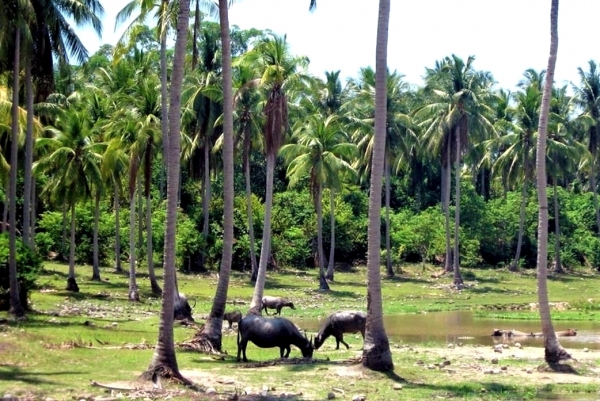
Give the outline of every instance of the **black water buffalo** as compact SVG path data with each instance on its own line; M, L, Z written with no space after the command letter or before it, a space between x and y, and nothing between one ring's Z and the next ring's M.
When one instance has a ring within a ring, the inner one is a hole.
M315 350L319 348L329 336L334 336L337 344L336 349L339 349L340 343L344 344L349 350L349 346L343 339L343 333L355 333L360 332L364 342L366 321L366 315L364 312L356 311L337 311L328 316L322 325L319 332L315 338L314 345Z
M294 304L292 302L280 297L268 296L264 296L262 300L262 308L268 316L268 309L276 309L276 314L281 315L281 309L285 306L289 307L295 310Z
M280 347L280 358L287 358L291 350L291 345L294 345L301 350L303 357L312 357L313 349L312 338L309 340L306 335L302 335L296 326L289 320L281 317L273 318L267 318L257 315L249 315L245 316L238 324L238 330L237 343L238 347L237 356L237 360L240 361L240 355L243 355L243 361L247 363L246 350L248 341L250 341L259 347L264 348Z
M224 314L224 320L228 321L229 325L229 329L231 329L233 323L238 323L242 320L242 315L240 311L238 310L233 310L235 311L231 311Z

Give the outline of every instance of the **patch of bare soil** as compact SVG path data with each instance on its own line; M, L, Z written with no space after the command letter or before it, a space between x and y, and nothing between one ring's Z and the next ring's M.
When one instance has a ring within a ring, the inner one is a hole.
M425 359L431 357L438 358L441 362L433 364L421 363L424 369L436 369L451 374L455 377L471 381L490 375L515 379L524 384L535 384L566 383L576 384L597 383L600 379L600 368L596 365L600 358L600 351L592 350L569 349L568 351L574 359L568 363L578 374L570 374L550 370L544 360L544 349L536 347L468 346L454 347L450 346L446 348L431 348L407 347L402 351L421 353Z

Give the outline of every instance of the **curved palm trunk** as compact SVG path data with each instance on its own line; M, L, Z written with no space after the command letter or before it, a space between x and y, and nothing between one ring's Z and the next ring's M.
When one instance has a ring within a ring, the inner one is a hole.
M460 259L459 246L460 238L459 234L460 224L460 179L461 143L461 129L457 127L456 144L455 180L455 230L454 235L455 239L454 244L454 266L453 270L454 274L454 284L456 288L461 289L464 287L463 281L460 272Z
M527 172L523 183L522 194L522 198L520 208L519 230L518 233L517 247L515 257L512 262L509 268L510 271L515 272L518 270L518 263L520 256L522 245L524 228L524 224L528 194L528 183Z
M554 201L554 209L555 231L555 257L554 272L560 274L564 273L561 261L560 250L560 223L558 199L557 187L556 178L553 181L553 185L554 195L553 193Z
M558 0L552 0L551 15L551 47L543 93L538 132L538 143L536 155L537 159L537 177L539 210L537 271L539 308L543 335L544 333L545 360L552 367L556 368L558 363L563 360L571 359L570 355L560 346L551 321L547 284L547 241L548 203L546 191L546 141L549 110L558 44L557 26L558 12Z
M67 223L68 217L67 215L68 207L67 203L63 204L62 213L62 234L61 241L62 239L61 250L61 259L66 262L66 254L67 232Z
M100 274L99 263L99 247L98 240L99 220L100 198L100 191L97 190L95 195L94 210L94 219L93 242L93 255L92 280L97 281L101 280Z
M167 207L165 247L164 284L158 338L153 357L149 366L143 377L150 378L154 375L173 377L186 384L191 384L190 380L184 379L178 369L175 351L173 333L175 286L175 244L179 179L180 161L180 102L183 73L187 27L189 19L189 0L181 0L179 10L177 25L177 36L174 56L171 95L169 114L169 127L170 125L167 170Z
M74 201L71 207L71 226L70 241L69 264L69 270L66 291L79 292L79 288L76 282L75 271L75 236L76 232L75 205Z
M317 215L318 244L319 264L319 290L330 290L329 286L325 277L325 263L323 243L323 235L322 202L322 184L319 182L317 192L317 198L315 204Z
M256 282L250 307L250 311L256 313L261 314L261 308L264 289L266 278L266 269L270 253L271 222L273 190L273 179L275 163L275 154L269 153L267 156L266 170L267 168L266 181L265 208L263 227L263 233L260 258L258 272Z
M147 191L146 196L146 221L147 239L146 243L147 251L147 260L148 266L149 278L151 285L151 289L153 294L158 295L162 294L162 290L156 278L156 277L153 259L153 238L152 223L151 200L150 193L151 192Z
M251 181L249 156L246 150L244 152L244 170L245 178L246 200L247 219L249 238L249 242L251 265L251 280L256 281L258 270L258 265L256 259L255 243L254 226L253 217ZM245 137L244 141L250 140Z
M223 49L223 107L224 111L223 152L224 202L224 231L223 248L220 272L218 283L210 314L202 331L206 337L211 343L212 347L220 351L222 347L222 330L223 316L225 311L232 260L232 252L234 235L233 231L234 193L234 185L233 181L234 171L233 161L234 157L233 146L233 106L231 60L231 45L229 32L228 7L228 0L220 0L219 5L222 49Z
M129 287L128 300L135 302L139 302L140 299L136 279L136 257L135 234L136 209L135 184L132 184L133 191L130 195L130 223L129 252L130 267L129 272Z
M365 337L362 358L362 363L365 367L379 371L393 371L393 360L383 322L380 270L380 233L381 193L386 134L386 106L387 94L386 81L388 28L389 24L390 0L380 0L377 36L376 57L375 134L372 161L369 208L368 240L367 307L367 316Z
M452 251L450 229L450 190L451 174L450 161L451 159L450 148L451 150L450 143L447 143L447 158L445 172L445 176L444 185L445 187L443 191L444 197L443 205L445 217L445 230L446 250L444 272L453 272ZM448 142L450 142L449 137Z
M31 63L27 62L25 68L27 114L27 121L25 147L24 176L23 209L23 242L33 250L32 243L31 215L32 193L32 174L33 152L33 119L34 115L33 98L33 91L31 67Z
M385 179L385 192L386 214L385 218L386 220L386 226L385 237L386 243L386 259L387 275L389 279L395 276L392 264L391 252L390 229L390 219L389 215L390 205L390 169L389 164L386 157L384 161Z
M13 76L12 110L11 145L9 191L10 226L9 227L9 271L10 293L10 313L17 317L21 317L25 315L24 305L21 304L17 273L16 248L16 200L17 166L18 136L19 128L18 116L19 94L19 80L20 32L20 28L15 28L15 50Z
M334 262L335 254L335 211L334 213L335 205L335 192L332 187L330 190L330 248L328 266L326 274L326 279L332 281L334 280L335 260Z
M120 228L120 209L119 190L116 181L113 176L114 192L114 202L115 224L115 272L119 273L123 271L121 263L121 251Z

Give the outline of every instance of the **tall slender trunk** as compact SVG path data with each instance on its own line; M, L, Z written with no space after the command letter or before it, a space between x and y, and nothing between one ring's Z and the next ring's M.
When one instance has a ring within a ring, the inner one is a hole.
M27 62L25 68L27 114L27 121L25 147L24 176L23 209L23 233L22 231L23 242L32 250L31 210L32 198L31 194L32 182L33 145L34 100L31 67L31 62Z
M198 63L199 54L198 47L198 36L200 29L201 12L200 11L200 0L195 0L195 11L193 31L192 52L192 71L195 70Z
M367 306L367 316L364 345L362 356L362 363L365 367L379 371L392 371L394 367L388 339L383 322L381 284L380 271L381 267L380 262L381 196L383 172L383 165L385 154L387 102L387 50L390 4L390 0L380 0L377 36L376 58L375 124L374 131L375 135L372 159L369 208L368 241Z
M156 278L153 257L153 240L152 219L151 200L150 191L146 191L146 230L147 238L146 242L147 258L148 269L151 286L152 293L156 295L162 295L162 290Z
M31 202L31 228L30 235L31 239L30 244L31 249L35 251L36 249L35 234L36 230L37 208L37 198L36 183L35 178L32 179Z
M162 142L162 150L163 162L161 166L160 182L159 187L161 199L164 199L164 184L166 172L166 167L168 160L169 121L168 119L169 113L168 106L168 78L167 74L168 70L167 57L167 28L165 25L160 32L160 70L161 92L161 120ZM168 6L169 0L161 0L161 7L165 8Z
M253 216L252 197L249 154L249 145L246 145L246 141L250 142L250 138L247 138L248 134L246 131L244 138L244 156L243 156L245 181L246 197L247 222L248 226L251 267L251 277L252 281L256 281L258 270L258 266L256 258L254 226Z
M129 286L128 299L133 302L138 302L140 301L136 278L136 246L135 242L136 214L136 186L135 183L131 185L132 189L130 193L130 220L129 249Z
M114 202L115 224L115 272L119 273L123 271L121 263L121 257L120 222L120 209L119 190L116 179L113 176L114 194Z
M205 137L204 155L204 179L203 186L204 190L203 197L203 237L206 250L208 247L207 241L209 232L209 221L210 211L211 191L210 168L210 147L209 149L210 140ZM201 257L201 265L204 269L206 255L206 251L203 251ZM205 136L209 134L205 129Z
M92 280L99 281L101 280L100 274L99 261L99 248L98 237L99 223L100 195L100 191L96 190L94 202L94 218L93 241L93 257Z
M555 257L554 272L560 274L564 273L561 261L560 250L560 222L559 207L558 203L559 201L558 196L557 181L555 177L553 180L553 187L554 195L553 193L554 203L554 209L555 231Z
M178 368L173 337L173 330L175 294L175 244L179 179L180 161L180 102L183 73L187 29L189 18L189 0L180 0L180 4L177 25L177 40L176 38L169 115L169 136L167 172L167 208L165 243L164 285L160 318L158 338L153 358L143 377L151 377L156 374L163 376L175 377L186 384L191 384L188 379L183 378Z
M572 358L560 345L552 324L548 297L547 276L548 201L546 191L546 142L548 118L557 53L558 41L557 27L558 13L558 0L552 0L551 13L551 46L542 99L538 130L538 144L536 152L539 212L538 235L538 246L537 269L539 310L544 338L545 354L545 360L552 367L556 367L561 360L567 360Z
M390 166L386 157L384 161L385 183L385 198L386 210L385 214L386 226L385 234L386 246L386 262L387 274L388 278L392 278L395 275L392 264L391 250L390 229L390 218L389 214L390 206Z
M334 281L335 261L335 211L335 193L334 188L330 188L330 248L328 266L326 274L326 278L331 281Z
M456 143L455 179L455 211L454 244L454 264L453 268L454 276L454 286L458 289L462 289L464 286L460 271L460 247L459 249L460 241L460 198L461 194L460 187L460 179L461 147L461 134L462 136L461 128L457 128Z
M451 170L450 166L451 154L450 138L448 137L446 165L445 173L446 177L445 179L444 198L443 204L445 217L445 235L446 249L445 264L444 268L445 272L452 272L453 270L452 252L450 228L450 210L449 206L450 204Z
M318 244L319 264L319 290L330 290L329 286L325 277L325 262L323 242L323 228L322 205L322 184L319 182L317 192L317 199L315 200L315 204L317 215L317 231L318 236L317 240Z
M233 100L231 58L231 47L228 17L228 0L219 0L221 39L223 53L223 67L222 71L223 81L223 158L224 198L224 232L222 258L218 283L210 314L203 330L215 349L222 350L222 330L223 316L225 311L232 260L234 233L234 223L233 219L234 209L234 178L233 111Z
M265 206L265 210L263 226L263 232L259 264L258 273L250 306L250 310L256 313L261 313L260 311L266 279L266 269L270 253L271 222L273 191L273 180L276 157L274 153L268 153L266 159L266 183Z
M69 270L66 291L79 292L79 288L76 282L75 269L75 259L76 225L75 203L73 200L71 207L71 230L70 235Z
M61 250L61 257L63 261L67 261L66 254L67 231L67 222L68 218L67 215L68 207L67 203L64 203L62 209L62 234L61 241L62 239Z
M16 229L16 195L17 173L17 162L19 123L19 115L18 111L19 103L19 76L20 68L19 64L20 50L20 30L17 26L15 29L15 41L13 74L12 113L11 144L9 190L9 207L10 211L9 232L9 271L10 293L10 313L17 317L23 317L25 314L25 309L20 300L20 293L17 274Z
M143 190L142 179L138 180L137 205L137 231L138 237L136 249L136 259L139 266L141 266L143 260L144 254L143 249L144 245L143 234L144 229L143 225L144 221L143 204Z
M518 264L520 257L522 247L526 209L528 198L528 176L526 172L523 184L522 193L522 197L520 209L519 229L518 234L516 253L514 258L509 268L510 271L515 272L518 270Z
M5 192L7 195L8 200L4 202L3 217L1 232L6 232L8 225L9 214L10 202L10 179L6 184Z

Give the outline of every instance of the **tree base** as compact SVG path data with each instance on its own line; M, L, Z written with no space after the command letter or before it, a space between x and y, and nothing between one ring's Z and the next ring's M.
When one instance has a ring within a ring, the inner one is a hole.
M200 328L196 334L193 339L181 343L181 347L185 349L193 350L202 353L223 355L222 346L222 336L213 336L205 331L206 325L205 325Z
M91 281L102 281L100 276L98 275L94 275L91 277Z
M327 291L331 289L330 288L326 278L324 275L320 275L319 280L319 290L323 291Z
M380 341L376 344L369 346L365 343L362 356L362 365L372 370L384 372L391 372L394 368L391 351L389 345L389 341L385 340L386 341Z
M165 365L160 364L155 366L151 367L140 375L140 379L156 383L159 377L168 380L174 381L178 383L187 386L192 387L195 385L190 380L182 376L180 372L176 369L174 369Z
M545 348L545 360L550 367L556 367L563 361L572 360L572 356L563 348L560 346L557 348L550 349L547 345Z
M151 290L153 295L161 296L162 294L162 290L160 286L156 282L152 282L151 285Z
M138 291L136 287L135 289L131 289L128 294L128 298L130 302L140 302L139 292Z
M77 283L75 278L73 277L69 277L67 280L67 285L65 289L66 291L75 292L79 292L80 290Z

